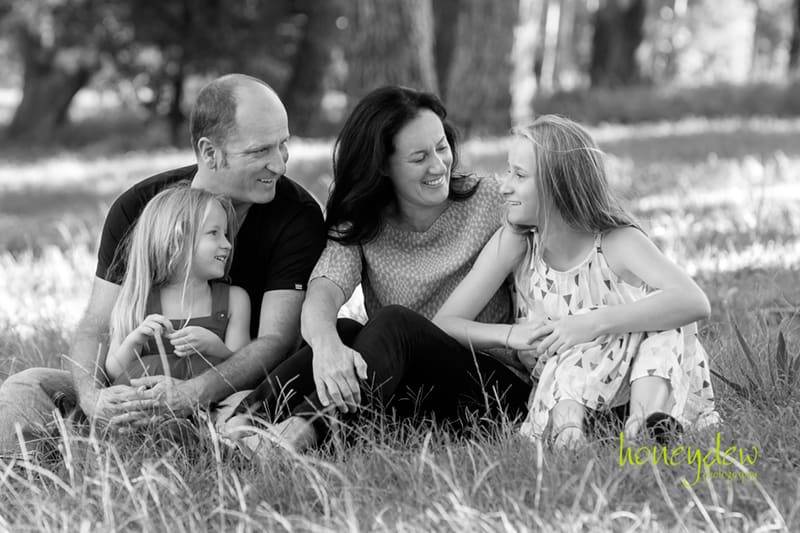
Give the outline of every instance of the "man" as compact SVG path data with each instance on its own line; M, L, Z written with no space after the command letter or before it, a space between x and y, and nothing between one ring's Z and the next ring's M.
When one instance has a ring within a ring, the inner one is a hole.
M30 369L8 378L0 388L0 453L13 451L16 445L15 424L19 423L25 436L52 419L52 410L77 406L88 417L111 425L144 424L156 413L185 414L241 390L254 387L294 347L299 336L299 316L308 278L326 242L321 209L307 192L284 176L287 160L288 122L285 108L274 91L261 80L233 73L213 81L201 90L191 114L190 127L197 165L172 170L146 179L122 194L110 208L103 228L96 273L87 310L80 321L70 355L70 372L48 369ZM256 339L211 371L185 381L156 377L143 379L135 387L123 385L107 386L104 373L108 344L109 316L119 291L124 268L115 265L117 249L149 199L168 186L182 180L191 180L191 185L231 197L238 218L230 276L232 284L244 287L252 301L251 336ZM167 386L173 388L170 395L163 394Z

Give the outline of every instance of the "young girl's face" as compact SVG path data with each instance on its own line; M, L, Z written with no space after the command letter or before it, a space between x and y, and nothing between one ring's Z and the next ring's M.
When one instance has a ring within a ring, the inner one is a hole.
M543 223L540 219L542 212L541 206L542 202L539 192L535 156L531 141L520 137L514 137L509 150L508 159L509 169L505 177L502 181L500 191L504 197L507 210L507 219L510 223L523 226L537 226Z
M192 268L193 275L200 279L217 279L224 276L226 264L229 258L232 247L227 237L227 216L221 205L216 201L212 201L209 205L196 242Z

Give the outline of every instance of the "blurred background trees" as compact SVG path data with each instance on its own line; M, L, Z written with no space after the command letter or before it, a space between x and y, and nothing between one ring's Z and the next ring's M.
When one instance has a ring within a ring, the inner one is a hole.
M197 89L207 80L223 72L242 71L265 79L281 94L288 108L293 133L301 136L334 135L345 112L362 94L382 84L398 83L436 92L444 99L455 123L469 134L504 133L513 122L528 120L539 112L560 111L582 120L645 120L652 109L699 114L800 113L800 97L796 97L800 69L800 0L727 0L724 4L703 0L228 0L0 0L0 106L6 106L6 140L47 143L84 110L99 107L107 117L126 110L145 122L163 124L169 143L184 144L186 111Z

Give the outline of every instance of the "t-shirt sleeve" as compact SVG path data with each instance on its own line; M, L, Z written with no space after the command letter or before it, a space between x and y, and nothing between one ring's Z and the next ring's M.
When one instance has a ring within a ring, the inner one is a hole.
M355 245L344 245L329 239L311 275L310 280L322 277L326 278L335 283L343 292L346 299L350 298L357 286L361 281L362 273L362 259L360 247Z
M310 274L325 245L325 234L324 223L321 211L318 206L308 204L294 217L290 220L281 233L280 238L271 254L273 258L271 262L264 291L279 290L306 290Z
M122 256L123 252L121 246L129 230L135 221L136 215L132 214L130 209L125 209L126 201L125 196L121 196L112 205L106 217L101 234L96 271L96 276L107 281L117 284L121 283L124 276L126 259ZM120 257L116 258L119 252Z

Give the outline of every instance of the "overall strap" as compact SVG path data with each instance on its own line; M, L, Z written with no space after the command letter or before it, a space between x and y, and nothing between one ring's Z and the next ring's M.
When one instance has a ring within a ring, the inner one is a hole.
M215 319L227 319L228 315L230 285L226 283L218 281L212 281L211 285L212 311L211 316Z
M162 314L162 310L160 296L161 292L160 288L153 288L149 294L146 306L146 315L155 314Z

